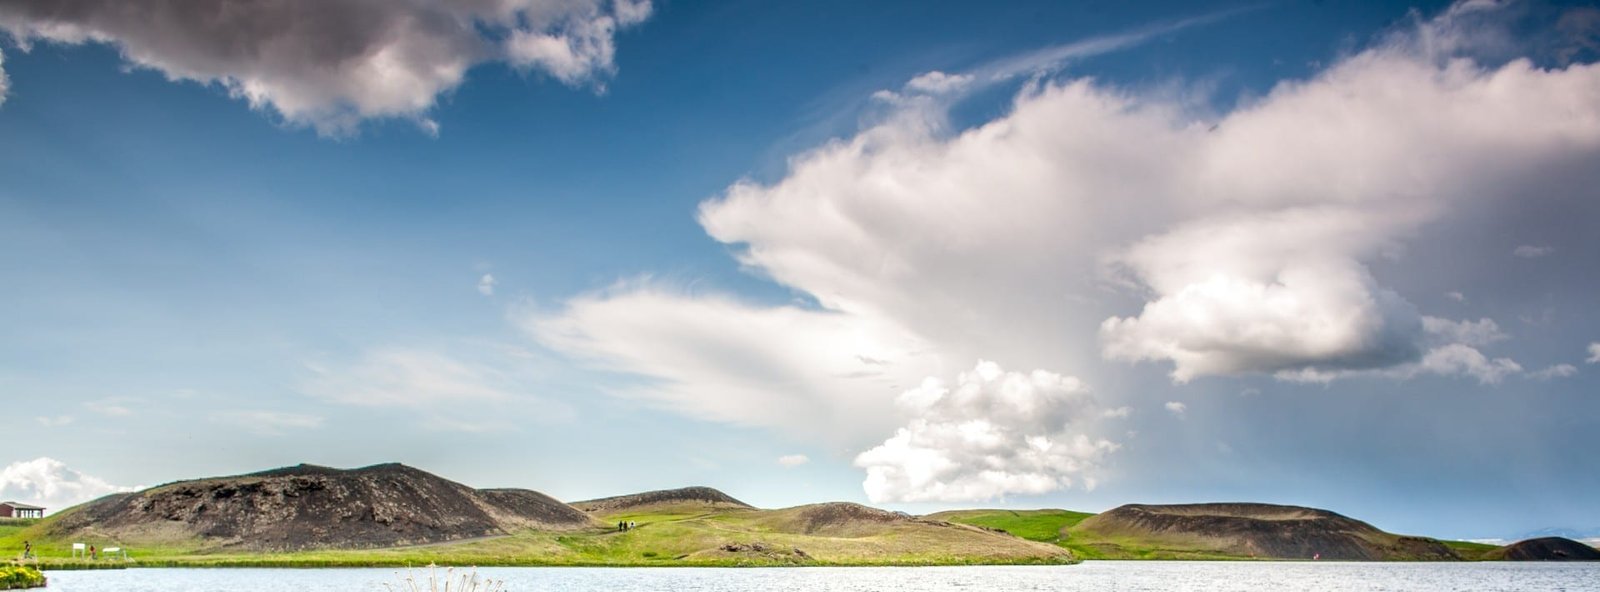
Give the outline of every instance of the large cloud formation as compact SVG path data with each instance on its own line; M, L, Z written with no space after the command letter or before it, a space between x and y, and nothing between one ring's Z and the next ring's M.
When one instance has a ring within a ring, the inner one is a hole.
M45 456L28 461L13 462L0 471L0 499L23 502L46 507L48 511L56 511L109 494L136 490L135 488L113 485L99 478L82 473L69 467L60 461Z
M170 79L220 85L255 108L273 110L290 123L312 125L322 134L350 133L363 118L409 118L431 132L438 127L427 115L440 95L458 86L474 64L501 59L519 67L538 69L566 83L580 85L612 71L616 30L643 22L651 14L650 0L160 0L129 3L118 0L20 0L0 3L0 27L25 48L37 41L70 44L96 42L116 46L131 64L160 71Z
M1094 488L1093 471L1104 456L1116 450L1118 445L1102 438L1091 438L1076 427L1096 417L1096 404L1080 380L1041 370L1029 373L1007 372L994 362L980 361L972 371L960 373L953 386L933 377L900 395L895 402L911 419L883 443L857 456L854 464L866 470L865 491L873 502L973 501L994 499L1010 494L1041 494L1072 486L1075 476L1085 488Z
M845 377L840 361L856 357L861 332L896 337L874 340L873 368L907 385L906 377L950 376L953 363L989 358L1010 367L1062 369L1094 379L1097 358L1164 363L1177 383L1211 375L1268 374L1287 380L1331 381L1353 376L1404 379L1424 374L1457 375L1491 385L1523 370L1518 362L1491 354L1493 325L1430 316L1371 271L1376 260L1405 265L1406 240L1459 210L1509 197L1534 200L1600 184L1600 65L1575 63L1557 67L1473 57L1496 15L1493 5L1473 1L1341 60L1308 79L1282 82L1268 94L1218 115L1177 99L1168 89L1143 93L1083 79L1026 83L1006 115L967 129L951 129L947 107L976 82L956 74L927 77L880 98L888 112L862 132L793 157L786 175L773 183L740 182L700 206L699 219L713 239L738 247L741 264L799 293L815 306L728 306L726 297L620 290L585 297L532 325L545 342L666 383L641 388L667 406L715 419L786 427L797 433L837 433L831 417L880 417L892 390L861 379L817 380L817 367ZM896 499L936 499L967 473L880 489ZM651 318L637 318L640 297L649 297ZM880 442L891 427L852 441ZM823 409L775 413L770 400L788 400L781 409ZM951 447L945 458L972 458ZM925 437L926 449L949 441Z

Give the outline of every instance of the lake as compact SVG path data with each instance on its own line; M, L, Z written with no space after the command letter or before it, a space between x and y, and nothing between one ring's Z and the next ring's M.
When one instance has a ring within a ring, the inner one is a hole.
M810 590L830 592L949 590L974 591L1092 591L1265 590L1387 591L1600 590L1600 563L1352 563L1326 562L1133 562L1092 561L1073 566L1010 566L886 568L482 568L479 574L507 581L506 592L652 591L709 592ZM398 582L399 570L388 568L354 569L145 569L48 572L52 592L381 592L383 582Z

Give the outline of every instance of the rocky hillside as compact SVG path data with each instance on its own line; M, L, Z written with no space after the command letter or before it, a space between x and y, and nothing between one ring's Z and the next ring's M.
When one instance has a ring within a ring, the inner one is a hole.
M572 506L580 510L597 515L605 515L626 512L653 511L671 507L702 507L706 509L753 509L753 507L716 489L710 487L696 486L676 489L650 491L641 493L574 502Z
M128 544L196 545L203 548L272 551L330 548L374 548L436 543L507 534L518 529L573 530L596 525L588 515L538 492L513 489L477 490L404 465L387 464L349 470L303 465L244 475L177 482L142 491L105 497L67 511L42 526L50 537L110 540Z
M1445 544L1433 539L1389 534L1360 521L1329 511L1302 507L1247 503L1214 503L1175 505L1125 505L1083 520L1068 531L1068 541L1076 545L1088 545L1110 557L1137 549L1139 554L1154 556L1222 556L1287 559L1360 560L1457 560L1461 558Z
M1600 561L1600 550L1580 542L1560 537L1545 537L1520 541L1491 551L1484 556L1488 560L1523 561Z

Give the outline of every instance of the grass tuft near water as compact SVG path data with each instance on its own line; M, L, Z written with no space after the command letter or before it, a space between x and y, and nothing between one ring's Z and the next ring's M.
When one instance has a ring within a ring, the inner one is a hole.
M9 590L45 587L46 579L40 570L30 566L18 565L0 566L0 590Z
M384 583L384 587L390 592L504 592L504 580L479 579L475 567L470 570L463 570L458 576L453 568L446 568L441 575L438 565L429 565L426 569L426 581L419 576L418 570L408 569L397 584Z

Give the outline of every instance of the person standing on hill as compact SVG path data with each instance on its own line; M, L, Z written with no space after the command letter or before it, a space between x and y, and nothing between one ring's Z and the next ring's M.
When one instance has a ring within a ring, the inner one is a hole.
M28 559L32 558L31 541L24 541L23 559Z

